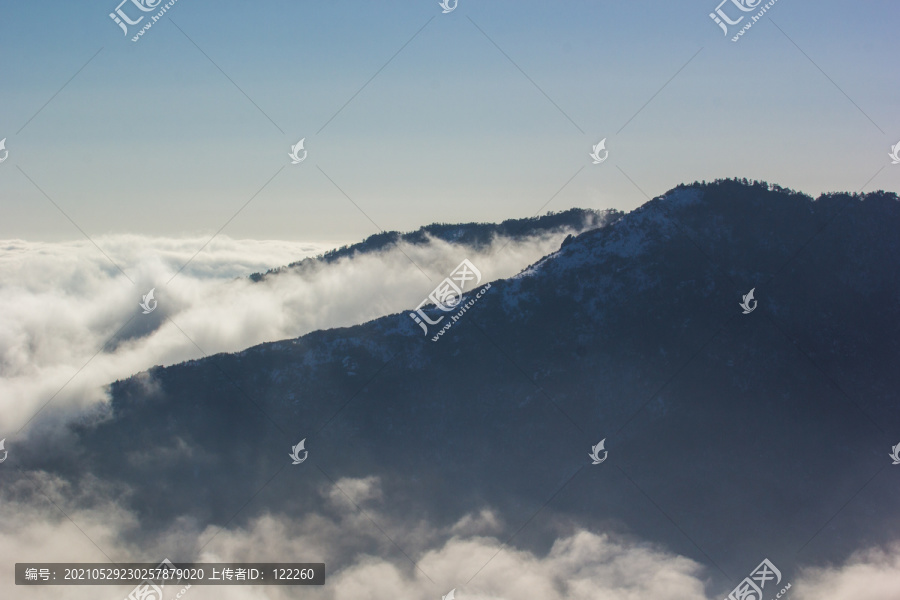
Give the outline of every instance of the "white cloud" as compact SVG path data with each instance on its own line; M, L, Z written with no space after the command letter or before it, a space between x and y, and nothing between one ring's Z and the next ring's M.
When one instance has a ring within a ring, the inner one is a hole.
M371 506L364 515L347 503L331 516L309 513L297 520L265 513L245 527L221 530L214 526L199 530L187 523L177 522L168 533L137 545L122 542L136 523L129 515L96 498L92 509L73 510L62 497L68 489L64 483L42 477L41 485L71 516L72 522L50 507L40 509L4 497L7 514L16 516L0 525L0 559L7 563L29 561L106 561L106 557L90 540L119 561L184 560L184 549L199 547L211 539L195 558L207 562L326 562L327 584L313 591L316 596L332 600L357 599L438 598L456 587L459 600L540 596L544 600L658 598L662 600L706 600L699 575L703 568L693 561L634 542L617 541L608 536L579 531L558 540L545 557L504 545L497 537L455 534L492 513L487 509L477 516L467 516L455 525L443 529L431 527L427 537L435 540L430 547L412 557L419 563L416 569L380 530L392 532L392 539L403 547L406 536L419 537L407 524L395 523ZM295 597L290 588L191 587L190 598L277 599ZM42 588L33 598L77 598L116 597L115 588L90 589L68 588L69 594L61 595L58 588ZM381 487L377 477L342 480L338 483L344 491L351 489L369 496ZM320 491L325 499L343 495L333 485ZM0 596L13 591L8 580L0 584Z
M492 511L484 509L478 513L466 515L455 524L451 530L454 535L464 536L481 535L500 532L503 524L501 519Z
M502 239L482 252L474 252L440 241L337 262L303 276L290 272L254 284L244 276L322 252L325 247L302 243L233 240L221 235L196 255L206 239L167 239L120 235L96 238L97 245L136 283L132 284L91 242L33 243L16 240L0 242L0 432L8 438L28 421L40 407L52 399L50 409L39 416L44 428L66 420L75 412L105 401L103 386L158 364L167 365L220 352L234 352L263 342L298 337L313 330L353 325L416 306L463 258L469 258L482 272L486 281L509 276L558 247L566 233L510 244L495 254L507 241ZM153 287L159 306L150 315L142 315L137 302ZM190 258L189 266L172 278Z
M378 478L341 479L342 488L356 490L374 499L365 516L347 502L331 515L310 512L298 519L264 513L245 526L220 530L215 526L200 528L190 522L176 521L167 533L151 539L135 536L137 520L107 499L113 492L95 481L79 492L60 480L33 473L45 494L67 512L68 518L47 501L26 500L33 484L23 481L0 492L5 517L0 523L0 562L106 562L104 552L119 561L197 560L207 562L325 562L326 586L304 589L304 594L327 600L395 600L399 598L439 598L455 587L458 600L516 600L533 597L550 600L720 600L722 595L705 590L707 570L695 561L640 541L580 530L559 537L544 556L503 543L495 535L459 534L473 523L495 520L489 508L445 528L430 527L427 537L433 542L418 552L408 549L406 542L420 526L395 522L379 512L372 491L382 489ZM886 550L870 550L856 554L841 567L801 569L787 597L799 600L895 600L900 592L900 545ZM193 586L183 598L246 600L256 599L283 600L296 597L297 591L289 587L257 587ZM130 587L50 587L29 591L28 598L88 600L124 598ZM9 577L0 582L1 597L20 597ZM378 529L385 531L417 561L416 569ZM327 499L342 493L329 485L319 492ZM73 509L75 495L91 508ZM168 586L167 599L182 589Z
M381 499L382 495L379 478L374 476L363 478L340 478L334 485L330 486L327 496L330 502L335 505L344 507L349 506L358 506L369 500L377 499Z
M900 544L896 544L887 549L874 548L856 553L842 567L822 568L814 568L803 570L796 583L792 588L796 588L794 600L817 600L825 598L832 600L895 600L900 597Z

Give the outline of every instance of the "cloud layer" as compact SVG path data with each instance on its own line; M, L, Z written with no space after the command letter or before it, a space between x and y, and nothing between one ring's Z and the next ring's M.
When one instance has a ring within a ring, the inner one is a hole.
M710 590L705 568L692 560L636 540L577 529L560 536L545 554L539 555L502 542L494 533L499 517L486 508L478 515L468 515L451 527L440 529L424 523L398 523L379 511L383 501L378 478L344 479L319 490L331 508L321 513L309 513L299 520L266 513L242 528L220 530L214 526L201 530L181 521L157 539L135 542L133 517L100 498L109 490L95 491L88 508L72 509L71 490L64 482L31 473L46 496L31 494L32 482L23 480L2 492L5 518L0 525L0 562L9 572L0 585L3 597L24 597L24 590L12 587L12 563L30 561L106 562L108 555L118 561L198 560L208 562L326 562L327 584L320 588L305 588L303 592L325 600L394 600L398 598L439 598L455 588L458 600L487 600L537 597L548 600L721 600L728 591ZM900 546L860 552L842 566L807 569L785 578L793 583L786 598L844 600L892 600L900 596ZM186 597L199 600L225 598L235 600L295 598L297 591L290 588L193 586ZM89 600L123 598L130 587L51 587L28 591L28 598ZM49 502L35 502L40 497L69 508L67 518ZM167 599L175 596L182 586L168 586ZM420 547L405 556L396 547Z
M566 232L511 243L499 238L492 246L478 253L440 241L342 260L305 275L287 272L257 284L247 280L246 275L323 252L326 247L303 243L234 240L220 236L198 253L204 239L166 239L119 235L96 239L97 247L90 242L34 243L15 240L0 243L0 438L18 431L44 404L50 404L28 428L51 417L54 422L72 417L72 413L104 401L104 385L157 365L167 365L220 352L233 352L264 342L297 337L314 330L353 325L414 307L465 257L480 269L486 281L507 277L559 247ZM158 304L156 311L144 316L137 303L152 287Z
M332 509L326 514L308 514L298 521L275 515L263 515L244 528L220 531L214 527L199 531L182 522L158 539L137 545L124 542L135 522L125 513L99 500L92 508L70 510L71 521L48 504L42 507L4 497L7 514L17 515L0 526L0 563L8 565L25 561L58 561L107 562L107 554L117 560L158 561L164 555L173 560L185 560L187 555L206 562L244 561L249 562L325 562L328 568L327 585L312 592L318 597L336 600L351 599L439 598L455 587L459 600L539 596L547 600L578 599L634 599L645 598L705 600L700 564L649 546L582 531L558 539L545 557L508 546L492 535L497 516L486 510L444 530L423 524L395 523L379 512L381 484L374 478L355 480L344 479L319 490ZM191 587L191 598L276 599L297 597L290 588ZM42 588L30 598L78 598L121 597L128 588L69 588ZM64 482L33 474L49 499L62 506L73 504L64 497L72 491ZM410 544L425 548L412 556L415 566L393 544ZM31 482L20 481L18 493L27 497ZM1 593L16 593L10 586Z

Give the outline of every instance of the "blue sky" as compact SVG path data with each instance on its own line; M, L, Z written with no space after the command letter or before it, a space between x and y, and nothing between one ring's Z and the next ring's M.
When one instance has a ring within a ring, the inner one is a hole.
M352 241L383 229L409 230L430 222L494 221L573 207L632 209L659 194L682 182L732 176L764 179L810 193L900 188L900 165L891 165L888 152L900 139L900 83L895 65L900 7L896 3L781 0L735 44L708 17L718 2L479 2L460 0L455 11L443 15L437 1L367 2L277 1L265 3L180 0L135 44L108 17L118 2L92 1L6 4L0 10L0 135L11 155L0 167L0 238L59 240L122 233L168 236L211 234L220 229L233 238ZM290 165L289 147L305 136L308 160ZM594 166L587 153L605 137L610 159Z

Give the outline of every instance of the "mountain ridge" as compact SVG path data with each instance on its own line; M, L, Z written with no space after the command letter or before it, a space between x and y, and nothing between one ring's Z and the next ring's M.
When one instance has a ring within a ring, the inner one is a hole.
M248 276L254 282L263 281L266 277L290 271L302 271L347 258L384 251L403 243L413 245L422 245L438 240L472 248L478 250L486 247L498 237L520 240L531 236L570 229L580 233L621 217L623 213L611 209L601 211L597 210L572 208L561 212L549 212L544 215L529 218L509 219L497 224L472 222L455 224L435 223L421 227L415 231L403 233L391 231L374 234L357 243L330 250L317 256L290 263L285 266L272 268L263 273L254 273Z

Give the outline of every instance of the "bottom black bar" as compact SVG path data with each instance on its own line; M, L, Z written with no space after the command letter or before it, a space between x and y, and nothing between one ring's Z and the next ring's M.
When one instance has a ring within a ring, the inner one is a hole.
M160 563L124 563L116 565L108 563L15 563L15 585L142 585L158 587L182 585L323 585L325 581L325 563L174 563L167 560Z

